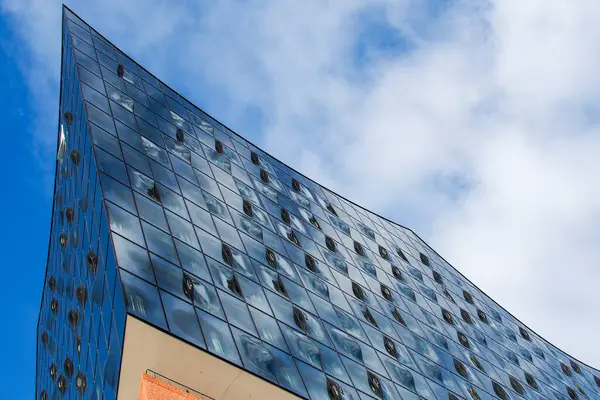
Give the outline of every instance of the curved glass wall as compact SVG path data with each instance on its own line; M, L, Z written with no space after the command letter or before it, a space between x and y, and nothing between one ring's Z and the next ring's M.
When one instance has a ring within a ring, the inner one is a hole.
M67 10L65 19L70 38L65 47L73 52L89 129L80 138L92 147L103 197L89 199L90 207L105 204L106 222L99 231L110 230L114 264L105 264L119 274L128 313L306 399L559 399L600 398L600 372L573 359L538 336L487 297L410 230L359 207L286 166L236 134L173 91ZM38 391L54 382L46 377L46 360L38 372ZM97 324L106 323L91 311L82 318ZM50 251L52 260L62 251L53 239ZM94 286L89 283L89 298L94 300ZM53 236L65 230L53 224Z

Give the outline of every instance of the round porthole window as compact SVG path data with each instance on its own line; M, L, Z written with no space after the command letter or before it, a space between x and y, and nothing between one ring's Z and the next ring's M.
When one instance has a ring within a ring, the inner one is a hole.
M90 271L92 274L96 274L98 265L98 257L93 251L89 251L86 256L86 262Z
M285 208L281 208L280 212L281 218L283 222L289 225L291 223L291 219L289 213Z
M67 383L66 379L62 376L60 376L57 381L57 386L60 392L63 394L66 392L67 387Z
M298 328L299 328L304 331L306 331L307 327L307 323L306 316L303 311L298 308L295 305L293 308L293 317L294 321Z
M229 279L227 281L227 286L231 292L238 296L242 298L244 297L243 294L240 284L235 275L234 275Z
M193 302L194 300L194 283L191 277L190 277L184 273L183 276L183 280L182 284L183 292L186 297Z
M569 396L572 400L578 400L578 395L576 391L570 387L567 387L567 392Z
M380 286L382 295L386 300L391 301L393 300L393 298L391 290L386 286L382 284Z
M271 249L267 248L266 251L266 260L269 265L274 268L276 267L276 258L275 254Z
M68 242L68 238L66 234L64 232L59 235L59 243L62 248L66 248Z
M219 140L215 140L215 149L217 153L222 154L224 149L223 148L223 144Z
M454 365L455 369L459 375L461 375L463 378L468 379L468 374L466 368L463 363L456 359L454 359Z
M365 299L364 292L361 286L356 283L357 282L352 282L352 289L353 293L355 296L356 297L362 301L366 300Z
M48 287L51 292L54 292L56 289L56 280L53 276L49 278L48 283Z
M82 395L85 391L87 386L87 380L83 372L79 371L76 378L75 383L78 393L79 391Z
M334 240L328 236L325 237L325 242L326 246L330 251L335 252L336 250L336 245Z
M285 286L279 275L277 278L278 279L273 280L273 285L276 290L285 297L289 298L289 295Z
M494 391L499 398L503 400L507 400L508 398L507 394L504 388L501 386L496 382L492 382L493 388Z
M58 313L59 309L59 305L58 300L57 301L54 297L51 301L50 305L50 309L55 315Z
M519 327L519 329L520 333L523 338L524 339L529 341L531 340L530 337L529 333L523 327Z
M79 164L80 160L80 156L79 152L75 149L73 149L70 154L70 158L73 164L76 166Z
M475 303L474 302L473 298L471 294L463 290L463 296L466 301L471 304Z
M561 363L561 369L565 375L569 376L573 375L572 374L568 366L563 363Z
M292 178L292 187L295 191L299 192L301 189L301 185L299 181L294 178Z
M52 363L49 368L49 375L54 379L55 379L57 375L57 370L58 372L56 365L53 363Z
M85 306L87 301L87 297L88 297L86 288L81 284L79 284L76 290L76 297L78 301L81 305Z
M382 398L383 396L383 390L382 385L378 377L370 371L368 371L367 376L369 385L373 393L378 397Z
M152 186L153 187L148 188L147 193L149 196L158 202L161 202L161 198L158 186L155 181Z
M488 319L487 316L482 310L478 309L477 312L479 319L483 322L487 324L488 323Z
M75 328L78 326L80 319L80 315L79 311L73 309L69 311L68 316L68 321L70 325L74 328Z
M459 341L464 347L469 348L470 348L470 344L465 334L461 332L457 332L457 336Z
M481 363L479 361L474 354L471 354L469 358L473 365L481 371L485 372L483 367Z
M307 253L306 255L305 253L305 264L307 268L311 271L315 273L317 273L318 270L317 269L316 262L312 256Z
M331 379L327 377L326 380L326 386L328 395L331 400L342 400L342 396L343 394L342 390L338 384L334 381Z
M453 325L454 323L452 315L448 310L444 309L442 309L442 315L444 320L449 324Z
M222 260L228 265L232 266L233 262L233 256L231 250L228 246L223 243L222 246Z
M70 378L73 376L74 370L74 366L73 361L69 358L67 357L64 362L64 371L66 375Z
M184 132L181 128L177 128L176 135L176 139L179 143L183 143L184 141Z
M462 319L466 322L470 324L474 323L473 322L470 315L466 310L462 309L460 310Z
M572 360L570 360L571 367L575 372L579 374L581 373L581 369L577 363L576 363Z
M406 327L407 325L403 318L398 310L398 308L394 306L392 312L392 314L395 320L401 324Z
M473 386L472 386L468 388L468 392L472 398L474 400L480 400L480 397L477 392Z
M74 221L75 214L73 209L72 207L68 207L65 212L65 215L68 222L71 223Z
M538 389L538 385L537 382L533 376L529 373L525 372L525 378L528 385L535 389Z
M74 120L74 118L73 114L69 111L67 110L64 114L64 119L68 126L71 126Z
M403 261L408 262L408 260L406 256L403 251L399 248L397 248L396 251L398 255Z
M365 254L364 249L362 245L356 241L354 241L354 249L357 254L364 257Z
M386 336L384 336L384 346L386 350L392 357L397 358L398 355L397 350L395 344L391 339Z
M328 203L326 207L329 212L334 215L337 216L337 213L333 206L329 203Z
M525 390L522 384L515 378L511 376L509 379L512 387L515 391L521 395L523 395L525 394Z
M293 230L290 230L287 234L287 238L293 243L298 246L301 247L301 245L298 238Z
M363 312L363 315L367 321L368 322L372 325L376 327L378 327L378 324L374 317L368 308L365 308Z
M260 177L263 183L269 183L269 175L267 171L263 169L260 169Z
M252 217L253 215L253 211L251 203L247 200L243 200L243 210L244 212L247 216Z
M315 217L316 216L312 215L309 220L310 223L316 228L320 230L321 230L321 227L318 221Z
M384 247L380 246L377 248L379 249L379 253L381 257L387 260L389 259L389 255L388 251Z

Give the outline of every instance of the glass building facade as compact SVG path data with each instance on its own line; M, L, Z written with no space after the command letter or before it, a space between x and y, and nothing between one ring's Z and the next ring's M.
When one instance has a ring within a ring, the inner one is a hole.
M538 336L469 282L412 231L375 214L326 189L267 154L227 128L158 80L65 7L63 15L62 68L55 190L46 276L38 326L36 395L40 399L117 399L127 318L134 318L289 392L305 399L600 399L600 371L579 362Z

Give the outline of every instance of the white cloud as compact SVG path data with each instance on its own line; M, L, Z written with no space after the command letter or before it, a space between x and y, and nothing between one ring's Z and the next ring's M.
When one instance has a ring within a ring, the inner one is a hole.
M597 286L600 281L600 186L599 131L600 77L595 70L600 52L600 4L591 0L570 1L469 1L441 2L439 8L417 0L369 2L309 0L302 2L276 0L255 2L226 1L207 4L145 0L122 2L111 0L103 3L78 1L72 7L128 53L240 133L246 135L248 107L260 111L261 126L252 128L250 136L279 158L349 198L413 228L472 281L538 333L584 362L600 367L600 347L595 344L600 296ZM54 115L59 59L59 1L3 0L3 11L15 20L25 43L30 46L32 61L28 70L34 98L41 108L40 125L53 132L48 116ZM366 53L368 62L357 69L355 47L357 35L367 29L359 16L376 8L382 21L409 43L405 54L377 49ZM39 134L41 144L53 143L53 134ZM41 84L43 96L34 95Z

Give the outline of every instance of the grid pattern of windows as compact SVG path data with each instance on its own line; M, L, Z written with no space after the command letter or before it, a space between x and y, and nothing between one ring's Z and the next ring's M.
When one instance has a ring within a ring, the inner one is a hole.
M36 393L38 399L72 399L79 398L116 399L126 309L110 239L110 232L98 172L98 166L92 150L95 142L90 135L82 95L85 91L81 82L88 73L80 66L81 55L75 44L80 40L68 33L78 26L72 20L64 19L62 75L55 188L46 279L38 325Z
M412 232L350 202L297 173L237 135L164 85L70 12L66 11L65 61L77 63L62 69L65 75L77 73L82 99L69 104L84 106L89 124L80 128L80 170L96 154L88 169L94 171L95 197L88 195L89 208L99 213L97 227L92 216L90 228L100 235L96 276L103 271L104 299L112 292L117 269L122 285L127 312L192 344L299 395L311 399L510 399L571 399L600 397L600 372L580 364L527 329L462 276ZM58 199L65 178L58 172L53 236L65 233L70 246L72 234L56 215L70 202ZM49 266L61 267L60 255L65 252L60 239L51 243ZM57 358L40 354L38 391L47 386L46 360ZM67 182L63 197L75 199L88 185L80 180L76 186ZM118 346L119 316L116 322L104 327L104 339L111 350L113 327ZM105 322L87 308L83 319L95 327ZM120 306L120 301L100 302L99 313ZM43 307L51 307L52 294L47 283ZM95 287L88 277L89 303L94 303ZM74 206L77 222L86 214ZM66 151L78 147L69 141ZM87 265L80 256L75 265Z

